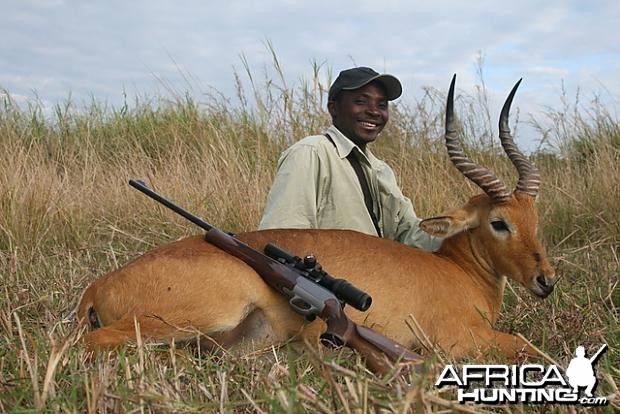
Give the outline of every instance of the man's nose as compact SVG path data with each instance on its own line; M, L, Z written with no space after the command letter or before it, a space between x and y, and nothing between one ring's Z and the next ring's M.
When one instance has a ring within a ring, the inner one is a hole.
M374 104L369 104L367 107L367 111L369 114L376 115L380 115L380 111L378 105Z

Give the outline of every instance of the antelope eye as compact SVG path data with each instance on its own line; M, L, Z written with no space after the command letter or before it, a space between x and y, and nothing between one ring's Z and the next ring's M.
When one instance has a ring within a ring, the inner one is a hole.
M509 229L505 221L501 220L495 220L490 223L492 227L495 231L502 232L509 232Z

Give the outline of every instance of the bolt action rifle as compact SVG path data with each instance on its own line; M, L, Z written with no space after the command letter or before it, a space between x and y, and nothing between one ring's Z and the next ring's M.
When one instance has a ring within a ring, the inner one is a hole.
M345 346L355 350L364 356L370 369L377 374L384 375L390 372L394 363L421 363L422 358L402 345L367 327L357 324L347 317L344 311L344 304L348 303L357 309L364 311L370 307L371 301L370 296L343 279L334 278L324 271L311 255L303 260L269 243L265 248L265 255L237 239L232 235L222 231L209 224L156 193L139 180L129 180L130 185L197 225L206 231L205 240L226 252L240 259L253 268L269 286L290 298L289 304L293 310L309 320L319 317L327 324L326 330L320 337L321 343L329 347L340 347Z

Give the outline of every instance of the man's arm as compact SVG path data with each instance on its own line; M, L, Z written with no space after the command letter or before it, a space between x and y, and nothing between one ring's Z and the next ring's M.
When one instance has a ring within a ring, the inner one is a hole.
M317 228L317 208L319 200L319 177L321 162L315 148L307 145L298 145L290 148L282 154L278 162L278 166L275 178L267 198L263 216L259 224L259 229L278 228Z
M411 202L408 198L403 195L401 201L400 199L401 208L399 216L399 222L397 230L396 238L399 242L431 252L438 250L440 247L443 239L431 235L420 229L419 224L422 220L416 215Z
M379 186L384 188L379 192L385 195L382 196L384 231L384 236L407 245L419 248L428 251L437 251L441 245L442 239L432 236L420 229L419 224L421 220L415 213L411 200L404 195L399 187L393 170L385 164L380 174Z

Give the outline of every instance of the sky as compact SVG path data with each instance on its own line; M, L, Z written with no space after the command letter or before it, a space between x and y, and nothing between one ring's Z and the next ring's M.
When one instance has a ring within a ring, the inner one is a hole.
M89 103L92 99L113 106L121 106L126 97L166 95L172 89L199 97L214 89L231 98L235 93L234 71L244 76L242 55L255 75L273 71L271 52L266 45L272 44L289 86L312 76L312 62L318 62L324 69L323 76L354 66L366 66L398 76L405 91L398 102L412 103L421 98L424 86L446 90L452 75L457 73L459 89L470 94L480 82L478 60L483 57L483 77L492 105L498 113L507 92L520 77L524 79L514 104L524 116L540 114L549 108L561 108L562 89L573 100L578 92L582 103L598 97L615 113L620 101L620 0L525 0L506 2L489 0L329 1L221 0L217 1L109 0L0 0L0 87L22 106L36 100L48 108L71 99L75 103ZM527 131L519 139L526 149L535 147L538 137Z

